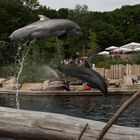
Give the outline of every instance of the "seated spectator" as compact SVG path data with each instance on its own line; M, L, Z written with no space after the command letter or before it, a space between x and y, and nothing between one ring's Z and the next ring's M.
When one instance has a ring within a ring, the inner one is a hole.
M80 59L80 64L79 65L81 66L85 66L85 62L83 58Z
M87 84L83 84L83 88L84 92L86 90L92 90L92 88Z

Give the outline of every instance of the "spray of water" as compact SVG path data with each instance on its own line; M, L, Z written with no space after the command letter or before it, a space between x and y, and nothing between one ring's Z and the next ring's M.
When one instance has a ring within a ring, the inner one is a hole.
M28 47L26 51L22 57L20 59L20 54L22 50L23 47L27 45L28 42L25 43L19 46L18 45L18 50L17 55L19 58L17 60L18 66L19 64L19 69L16 79L17 83L16 81L16 108L19 109L20 109L19 94L19 79L23 69L24 63L29 52L31 47L34 42L33 40L32 42L30 42ZM57 71L55 71L48 66L47 65L43 65L43 68L47 76L48 75L49 75L50 72L52 76L53 74L53 78L54 77L58 79L59 77L57 73L55 72ZM57 49L60 63L61 61L61 56L62 58L60 48L60 43L57 37L56 39Z
M28 42L24 43L24 45L18 47L18 51L17 55L19 56L18 62L19 66L19 70L16 78L16 108L19 109L20 109L19 96L19 78L22 72L24 64L25 61L31 47L34 42L34 40L30 42L28 47L25 53L20 60L20 52L23 46L27 45Z
M57 49L59 57L59 61L61 64L61 58L62 60L61 56L62 58L61 54L59 41L57 37L56 36L56 41Z
M59 77L55 70L54 70L48 66L47 65L43 65L44 70L46 73L47 76L49 73L52 73L53 76L56 76L54 77L58 79Z

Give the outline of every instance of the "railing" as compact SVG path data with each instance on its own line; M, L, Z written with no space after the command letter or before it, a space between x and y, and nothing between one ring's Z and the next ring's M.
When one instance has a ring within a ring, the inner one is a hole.
M110 69L100 68L94 68L97 72L101 74L103 77L111 79L120 79L124 77L125 76L132 76L136 75L136 76L140 75L140 65L132 64L134 65L126 64L128 65L117 64L116 65L112 65L111 64Z

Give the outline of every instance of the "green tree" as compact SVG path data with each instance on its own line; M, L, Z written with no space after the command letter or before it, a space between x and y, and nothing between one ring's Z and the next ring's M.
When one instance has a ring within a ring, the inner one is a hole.
M28 7L29 9L33 10L37 8L38 8L39 4L38 0L20 0L22 1L24 6Z
M59 18L61 18L66 19L68 15L68 9L66 8L60 8L58 11Z
M90 30L89 33L88 47L92 49L94 53L98 53L96 52L100 51L100 47L97 43L97 42L96 38L97 39L96 33L94 31Z

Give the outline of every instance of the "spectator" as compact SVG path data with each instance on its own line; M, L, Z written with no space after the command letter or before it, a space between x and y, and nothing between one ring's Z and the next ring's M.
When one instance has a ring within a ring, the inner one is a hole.
M85 62L83 58L81 58L80 61L80 66L85 66Z
M68 65L69 63L69 62L68 58L64 58L64 65Z

